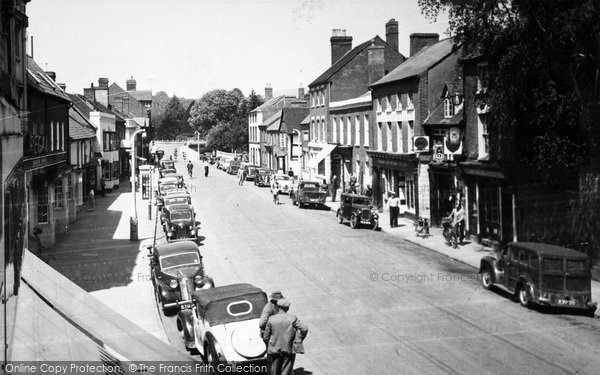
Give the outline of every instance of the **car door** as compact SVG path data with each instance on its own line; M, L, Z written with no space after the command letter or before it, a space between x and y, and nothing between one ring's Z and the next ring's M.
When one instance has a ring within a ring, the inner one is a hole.
M517 282L519 277L520 270L518 256L519 248L509 247L506 258L505 267L505 285L508 290L514 291Z
M342 199L342 209L343 217L348 218L352 215L352 201L351 197L347 196L343 196Z

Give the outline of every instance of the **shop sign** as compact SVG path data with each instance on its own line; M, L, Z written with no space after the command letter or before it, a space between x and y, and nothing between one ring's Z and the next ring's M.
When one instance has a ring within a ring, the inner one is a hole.
M449 155L458 155L462 154L462 136L460 128L456 127L451 127L447 133L446 137L444 140L444 154Z
M437 163L442 163L446 160L446 156L444 153L444 146L441 144L434 144L432 148L433 150L432 162Z

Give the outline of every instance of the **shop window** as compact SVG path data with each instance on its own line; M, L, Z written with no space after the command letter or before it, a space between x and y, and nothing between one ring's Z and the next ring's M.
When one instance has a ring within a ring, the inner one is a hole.
M118 161L114 161L112 167L112 176L113 180L118 180L119 178L119 163Z
M64 201L63 203L64 195L64 190L63 183L61 179L57 179L54 183L54 207L57 208L64 208Z
M48 189L44 187L38 194L37 215L38 219L38 223L44 224L49 222L49 202Z

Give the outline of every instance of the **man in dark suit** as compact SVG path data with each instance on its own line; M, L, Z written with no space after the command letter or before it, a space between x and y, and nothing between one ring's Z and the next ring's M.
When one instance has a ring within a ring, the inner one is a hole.
M266 327L268 319L273 315L274 315L280 310L277 306L277 301L284 298L284 297L280 291L274 291L269 298L269 303L266 304L263 309L261 315L259 322L259 326L261 334L262 338Z
M295 316L287 313L291 303L285 299L279 299L277 303L279 311L268 319L263 338L267 344L267 354L269 366L269 374L274 375L290 375L292 374L296 353L298 349L294 350L294 346L299 346L306 336L308 332L308 328ZM295 343L297 330L300 343Z

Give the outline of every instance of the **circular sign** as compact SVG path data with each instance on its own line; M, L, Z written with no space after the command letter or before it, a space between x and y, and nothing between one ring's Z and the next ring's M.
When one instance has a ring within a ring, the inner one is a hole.
M417 137L415 140L414 145L417 151L427 150L429 143L426 137Z

